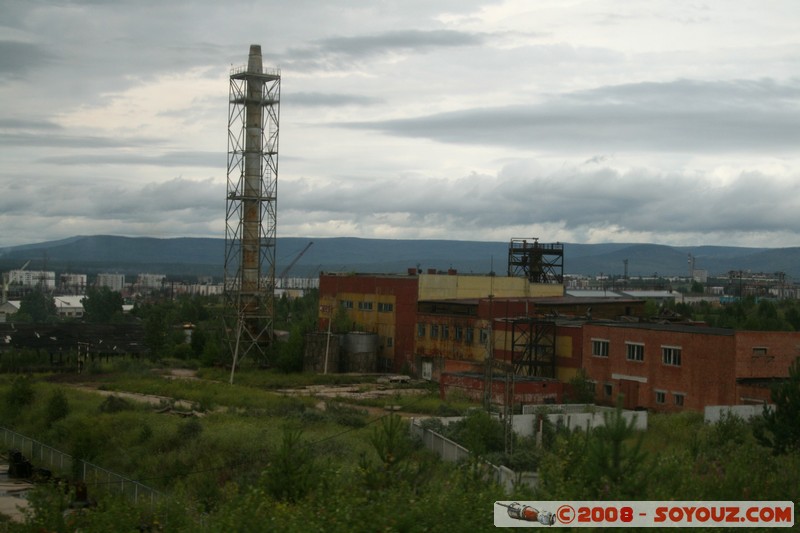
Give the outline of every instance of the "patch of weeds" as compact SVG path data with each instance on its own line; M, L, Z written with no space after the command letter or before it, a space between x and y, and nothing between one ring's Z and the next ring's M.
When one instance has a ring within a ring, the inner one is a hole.
M134 408L133 404L129 401L121 397L114 395L106 397L104 401L98 406L98 410L103 413L116 413L128 410L133 410Z
M316 423L324 421L326 417L325 413L315 409L308 409L293 415L304 423Z
M459 409L449 404L441 403L438 407L436 413L437 416L445 417L460 416L462 415L462 411Z
M331 420L341 425L358 428L366 426L368 413L365 409L359 409L341 404L329 402L326 405L326 412Z

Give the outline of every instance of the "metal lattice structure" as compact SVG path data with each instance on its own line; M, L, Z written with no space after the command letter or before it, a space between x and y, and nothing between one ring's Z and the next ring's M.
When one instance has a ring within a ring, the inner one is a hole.
M532 283L559 284L563 283L563 267L564 247L562 243L539 243L537 238L531 239L512 239L509 246L508 263L508 277L524 277Z
M231 380L237 361L248 354L263 362L274 337L274 306L277 184L278 172L278 145L281 71L263 69L260 45L251 45L247 67L232 68L230 76L228 127L228 149L224 283L226 310L226 330L233 360Z
M556 374L556 329L554 321L541 319L534 317L524 317L526 318L510 319L511 326L512 352L512 364L516 375L555 378Z

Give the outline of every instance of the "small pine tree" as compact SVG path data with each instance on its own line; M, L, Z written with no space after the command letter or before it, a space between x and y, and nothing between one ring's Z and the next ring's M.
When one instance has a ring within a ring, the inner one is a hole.
M788 379L782 383L774 386L771 392L771 398L776 407L764 406L763 417L755 427L754 432L755 436L762 444L771 448L776 455L783 454L793 451L800 450L800 356L790 366Z
M647 483L646 468L647 455L641 448L644 434L635 432L635 420L626 421L622 413L622 409L618 406L614 412L604 414L604 425L594 429L588 443L587 456L587 482L594 490L595 496L600 499L620 499L635 498L643 493ZM632 438L633 444L625 443Z

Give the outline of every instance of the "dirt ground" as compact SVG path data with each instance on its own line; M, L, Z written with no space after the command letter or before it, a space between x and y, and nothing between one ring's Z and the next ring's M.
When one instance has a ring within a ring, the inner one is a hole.
M392 401L399 396L415 396L427 394L428 390L421 388L395 387L394 383L408 383L408 378L404 376L393 376L389 378L376 378L376 382L351 385L311 385L298 388L276 389L274 393L289 396L309 396L323 400L315 405L324 410L326 400L351 400L384 399L386 404L383 408L363 406L356 406L375 415L399 410ZM133 401L147 403L155 407L164 406L171 406L173 410L201 416L196 405L189 401L167 397L137 393L103 390L85 383L71 383L73 387L105 396L117 396ZM168 369L162 375L165 379L201 380L192 369ZM403 416L427 416L413 413L399 413Z
M8 474L8 463L4 460L0 460L0 514L10 517L14 522L21 522L24 516L21 510L28 507L28 501L25 497L26 492L34 486L26 481L13 479L9 479Z

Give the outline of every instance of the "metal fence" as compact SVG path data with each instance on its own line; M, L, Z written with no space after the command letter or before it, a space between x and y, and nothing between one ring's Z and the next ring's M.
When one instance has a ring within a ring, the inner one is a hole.
M134 503L145 502L153 504L163 495L159 492L147 486L101 467L85 461L78 460L81 464L78 470L73 468L73 458L69 455L43 443L5 428L0 427L0 436L5 450L18 450L36 467L49 469L64 474L79 473L80 479L88 486L114 493L121 494L131 499Z

